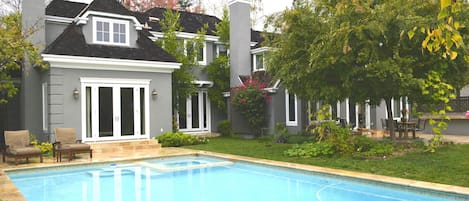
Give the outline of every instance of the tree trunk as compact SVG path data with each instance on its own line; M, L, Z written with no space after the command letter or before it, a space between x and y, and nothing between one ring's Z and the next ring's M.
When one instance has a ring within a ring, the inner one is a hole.
M392 98L387 98L389 99L385 99L387 111L387 123L390 134L391 139L394 141L396 138L395 131L395 127L393 118L392 105L391 107L392 102Z

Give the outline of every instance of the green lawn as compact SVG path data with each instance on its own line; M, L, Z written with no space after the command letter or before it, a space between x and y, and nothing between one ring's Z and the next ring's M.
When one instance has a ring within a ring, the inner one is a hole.
M232 154L273 160L291 162L355 171L391 176L424 181L454 185L469 187L469 144L463 145L451 145L441 148L435 153L410 153L400 156L395 156L384 159L360 159L349 157L321 157L305 159L301 158L292 158L286 156L282 153L293 145L261 142L257 140L250 140L230 138L212 138L208 144L189 146L183 147L186 148Z

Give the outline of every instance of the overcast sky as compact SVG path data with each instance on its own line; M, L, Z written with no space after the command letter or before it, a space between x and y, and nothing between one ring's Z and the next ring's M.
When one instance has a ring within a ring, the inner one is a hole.
M258 30L262 30L263 26L263 21L264 17L273 13L285 10L286 8L291 6L293 0L262 0L263 8L263 14L260 14L257 19L258 23L256 25L255 29ZM206 13L211 15L215 15L216 16L221 17L223 7L227 6L227 4L228 0L201 0L202 3L206 9Z

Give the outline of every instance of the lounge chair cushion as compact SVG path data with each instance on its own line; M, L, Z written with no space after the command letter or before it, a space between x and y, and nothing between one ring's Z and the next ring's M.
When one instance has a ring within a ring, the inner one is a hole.
M37 148L33 147L24 147L22 148L9 148L9 153L16 155L37 155L41 154L41 150Z
M90 150L90 145L88 144L76 143L78 144L61 144L60 149L65 150Z
M11 148L18 148L25 147L29 146L30 141L29 136L29 132L26 130L23 130L19 131L5 131L5 144L9 146Z
M76 143L75 129L73 128L56 128L56 141L61 143L62 144L72 144ZM57 134L58 133L60 134Z

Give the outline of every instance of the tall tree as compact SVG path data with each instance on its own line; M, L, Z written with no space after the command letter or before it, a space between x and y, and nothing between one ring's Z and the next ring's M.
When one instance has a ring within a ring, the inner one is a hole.
M226 101L222 93L230 90L230 84L229 82L230 78L229 59L229 55L227 54L225 55L220 55L210 64L204 69L207 72L209 79L214 82L214 86L208 89L208 95L211 102L216 105L218 109L222 111L226 111ZM229 48L229 35L230 31L229 26L229 18L228 9L224 7L224 13L220 22L216 24L216 33L218 37L219 35L219 40L227 51Z
M412 99L423 99L432 95L424 92L431 91L436 82L429 82L437 80L444 81L444 78L434 79L435 72L446 71L444 61L432 58L429 54L421 51L420 41L410 39L404 34L416 26L422 26L429 23L434 19L432 15L437 9L437 4L430 0L361 1L295 0L292 9L286 11L276 19L272 20L281 34L275 35L268 45L274 49L268 58L271 73L282 81L283 85L291 91L304 98L311 100L321 100L327 103L334 103L348 97L355 102L363 102L368 101L372 104L378 104L384 99L387 107L391 136L395 137L392 120L391 100L406 96ZM451 90L449 85L446 91Z
M175 70L172 74L172 95L174 116L183 111L179 111L180 104L185 104L185 102L195 91L195 87L193 82L194 78L193 74L191 73L193 68L199 66L197 57L204 46L205 37L207 26L207 24L199 30L196 37L192 39L187 39L185 40L177 37L177 33L183 31L183 27L179 23L180 16L179 12L168 8L164 13L164 18L160 22L161 28L162 26L163 37L156 42L166 50L166 51L174 56L181 65L180 69Z
M32 27L26 30L22 30L21 16L20 12L14 12L8 15L0 17L0 103L7 103L8 99L16 95L18 91L12 80L12 73L18 73L21 69L21 64L24 59L29 59L31 63L39 69L43 69L47 68L47 64L41 59L37 48L30 42L29 38L36 28Z

